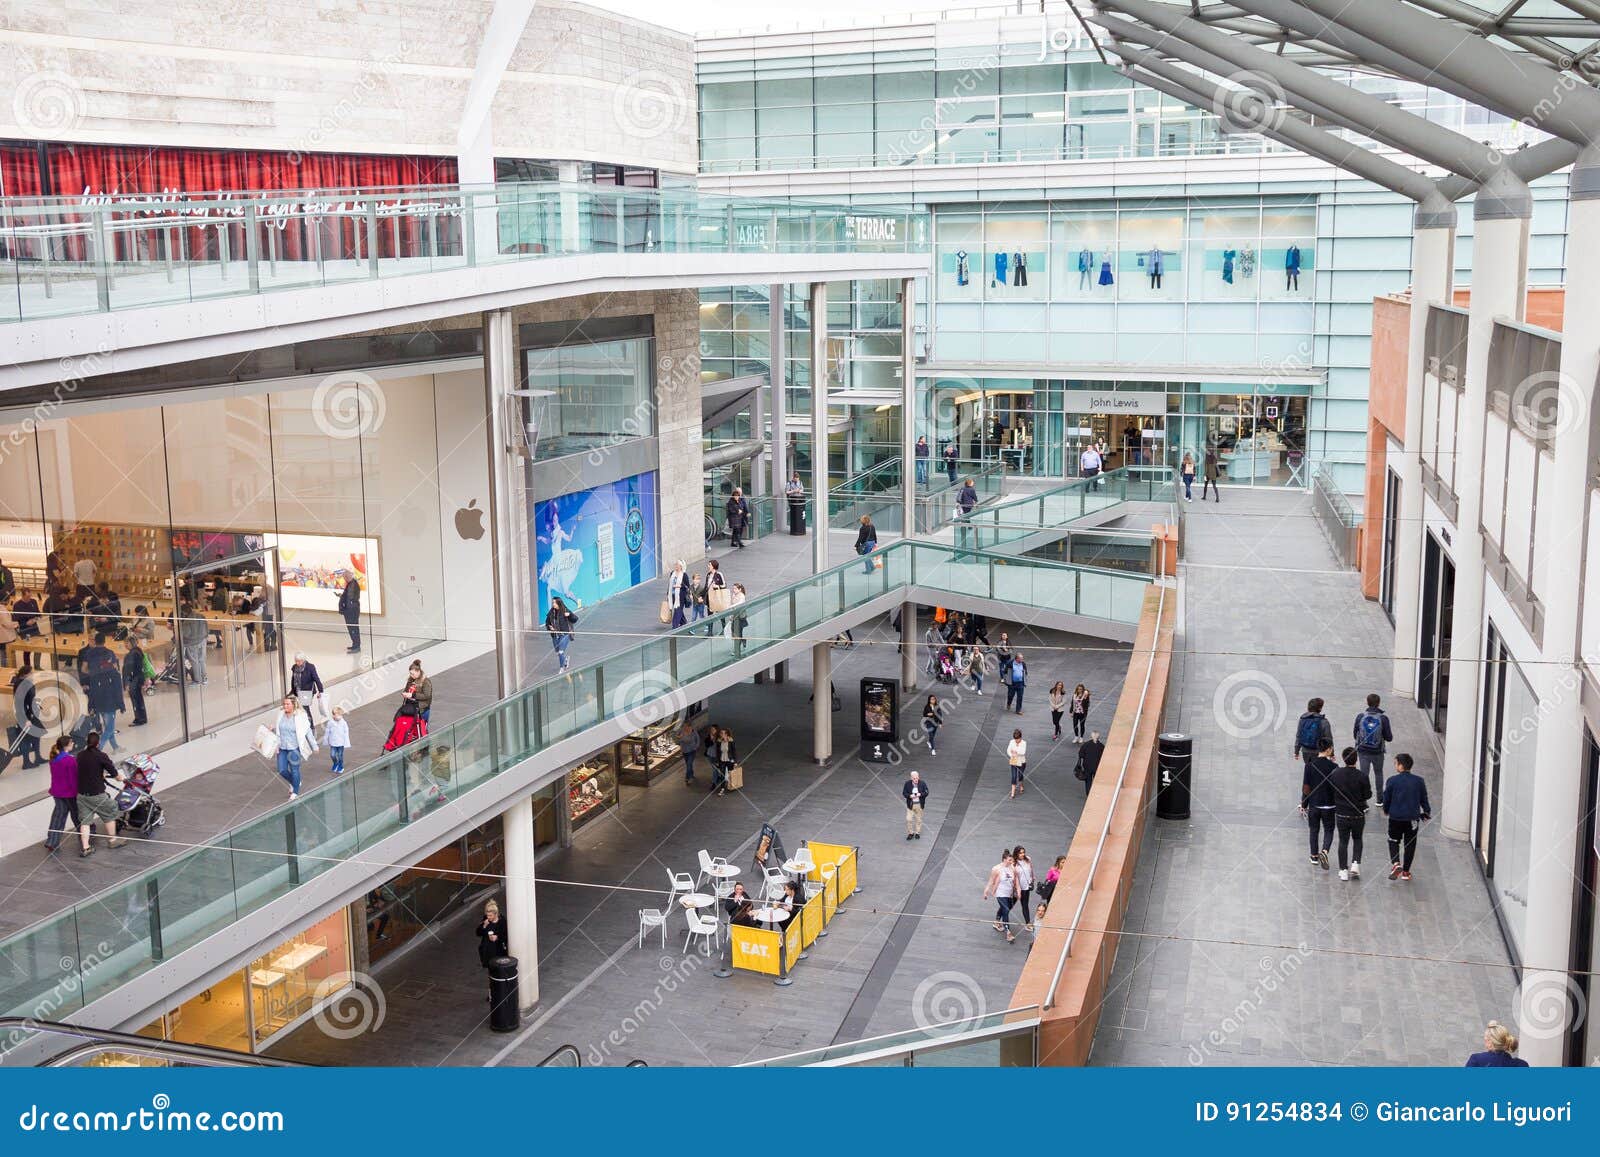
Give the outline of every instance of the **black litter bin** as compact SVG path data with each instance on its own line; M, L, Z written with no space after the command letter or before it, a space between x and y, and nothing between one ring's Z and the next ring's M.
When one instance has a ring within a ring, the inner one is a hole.
M788 505L789 515L789 534L798 536L806 534L806 524L805 505L803 500L799 501L791 500Z
M515 957L503 956L491 960L488 965L491 1010L490 1017L490 1027L494 1032L515 1032L520 1026L520 1010L518 961Z
M1192 737L1177 732L1158 735L1157 761L1158 765L1158 782L1156 800L1156 815L1164 819L1190 819L1192 756Z

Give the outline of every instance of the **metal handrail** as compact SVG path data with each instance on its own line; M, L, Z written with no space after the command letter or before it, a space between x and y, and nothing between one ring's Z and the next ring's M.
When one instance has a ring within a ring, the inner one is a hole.
M1067 936L1053 974L1043 1005L1045 1012L1054 1008L1058 988L1098 870L1116 811L1116 803L1125 784L1133 752L1136 746L1159 645L1167 586L1165 582L1160 582L1160 592L1151 643L1147 656L1146 670L1135 715L1110 805L1107 811L1080 897L1067 930ZM1161 571L1166 572L1165 547L1163 543Z
M189 1062L196 1065L251 1067L312 1067L289 1061L210 1046L163 1040L118 1031L24 1017L0 1016L0 1036L10 1033L27 1033L46 1036L63 1036L83 1039L86 1044L75 1046L40 1063L38 1067L68 1067L84 1057L106 1052L130 1052Z
M902 1040L917 1034L925 1034L913 1042L907 1042L907 1049L938 1046L948 1043L948 1039L933 1035L939 1030L980 1020L1040 1012L1040 1006L1031 1004L1006 1009L993 1013L964 1017L916 1028L898 1030L852 1041L784 1054L758 1061L747 1062L735 1067L761 1067L834 1052L839 1050ZM1027 1027L1028 1021L1006 1021L997 1022L992 1028ZM863 1054L880 1050L860 1049ZM962 1035L958 1033L950 1033L950 1039ZM989 1031L985 1029L976 1029L971 1032ZM885 1043L884 1048L893 1046Z
M582 1058L581 1054L575 1045L568 1043L559 1046L551 1053L538 1063L535 1067L556 1067L552 1064L558 1058L570 1052L572 1059L572 1067L582 1067Z

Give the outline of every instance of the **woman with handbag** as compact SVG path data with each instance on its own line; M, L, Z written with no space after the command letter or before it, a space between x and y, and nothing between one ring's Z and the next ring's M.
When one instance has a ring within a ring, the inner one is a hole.
M726 611L731 603L727 581L716 560L710 560L705 582L705 593L708 613L714 615ZM721 624L716 627L708 626L707 636L717 633Z
M735 642L735 658L742 656L745 645L745 631L748 625L748 617L741 609L747 601L747 591L742 583L734 583L731 589L730 598L730 607L734 612L730 619L730 629Z
M662 605L662 622L668 625L670 629L676 629L685 625L688 605L691 594L688 575L684 561L680 559L674 565L668 579L668 597Z
M720 796L726 793L732 770L738 760L732 731L725 727L718 727L716 740L711 750L716 767L712 789Z

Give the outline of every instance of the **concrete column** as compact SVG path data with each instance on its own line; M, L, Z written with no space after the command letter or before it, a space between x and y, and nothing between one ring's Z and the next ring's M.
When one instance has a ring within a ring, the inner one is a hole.
M488 262L496 256L499 248L497 214L491 190L496 183L492 134L492 118L485 115L470 142L464 143L457 153L458 179L459 185L479 187L483 190L469 200L469 215L463 227L472 232L475 258L480 262Z
M776 503L782 503L788 479L785 374L785 348L784 311L786 287L781 284L769 285L769 383L766 409L770 420L769 460L771 472L770 492ZM786 524L788 508L784 505L776 512Z
M811 338L809 352L809 370L811 383L812 437L812 478L810 488L813 500L813 548L814 574L827 570L829 511L827 372L826 357L827 321L827 283L813 281L808 288L811 322Z
M919 668L917 620L917 603L907 602L901 605L900 612L901 620L900 637L901 675L900 679L903 693L909 694L917 689Z
M574 253L578 251L582 241L581 217L582 201L579 193L574 187L580 184L580 164L575 161L562 161L557 163L557 178L566 187L559 196L560 216L561 252Z
M486 429L491 483L487 507L493 565L494 622L497 626L498 694L502 699L519 689L526 671L525 631L531 629L538 616L529 582L532 572L531 559L524 550L526 540L523 507L522 460L515 454L516 432L513 425L522 421L519 399L510 394L518 385L515 324L511 310L496 310L483 314Z
M1424 350L1427 314L1430 304L1448 304L1452 299L1455 228L1455 208L1448 206L1448 224L1443 219L1444 213L1428 214L1421 206L1416 213L1412 247L1412 274L1403 452L1393 460L1401 487L1393 568L1393 611L1395 623L1393 691L1408 699L1416 694L1416 657L1418 653L1423 527L1423 496L1419 463L1422 442L1423 380L1426 365ZM1368 494L1369 509L1376 498Z
M916 525L915 434L915 400L916 396L914 334L915 281L910 277L901 280L902 325L901 330L902 347L901 362L902 383L901 400L901 444L903 492L903 537L908 540L914 537Z
M525 1012L537 1004L539 999L537 913L535 890L534 819L532 796L515 801L502 816L506 890L505 917L507 924L509 954L518 960L520 1005Z
M1522 1054L1534 1065L1561 1065L1574 1006L1567 997L1580 812L1583 800L1584 720L1581 704L1581 583L1572 580L1583 573L1592 407L1600 364L1600 328L1580 322L1600 309L1600 269L1591 261L1569 263L1562 348L1548 506L1537 509L1536 544L1544 556L1545 604L1537 745L1537 767L1532 805L1528 902L1520 1022L1541 1025L1540 1033L1523 1032ZM1569 253L1592 254L1600 247L1600 149L1590 145L1580 156L1570 177L1568 215ZM1565 1008L1561 1031L1545 1033L1552 1008Z
M1456 480L1458 511L1452 554L1455 576L1449 680L1453 699L1447 722L1440 821L1444 835L1465 839L1469 833L1478 724L1477 690L1481 682L1484 592L1483 545L1481 531L1481 476L1485 439L1489 345L1495 319L1521 320L1525 309L1527 254L1532 201L1526 185L1503 169L1480 188L1475 201L1472 281L1464 387L1458 419Z
M764 450L753 458L750 463L750 483L747 495L753 500L767 494L767 471L768 465L765 459L768 452ZM753 391L751 402L751 436L755 439L762 439L766 424L766 409L767 391L759 389Z
M812 649L813 671L813 759L819 765L826 764L832 757L832 736L831 641L815 643Z

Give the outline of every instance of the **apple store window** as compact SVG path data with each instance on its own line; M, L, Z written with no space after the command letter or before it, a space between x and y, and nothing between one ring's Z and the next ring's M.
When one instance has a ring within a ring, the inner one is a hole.
M525 350L525 406L526 436L534 459L540 460L578 453L654 435L654 377L653 338L647 336Z

